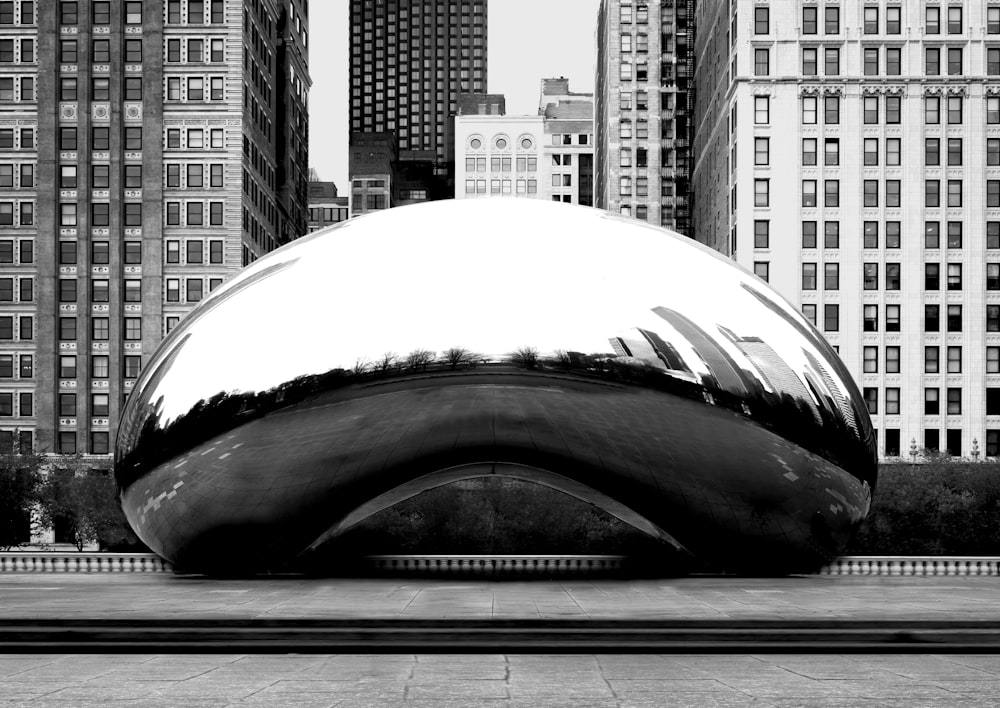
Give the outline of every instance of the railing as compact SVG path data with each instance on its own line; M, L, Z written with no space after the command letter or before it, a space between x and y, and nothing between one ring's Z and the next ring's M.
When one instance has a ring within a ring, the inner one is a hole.
M608 555L421 555L378 555L366 557L359 569L380 574L457 575L466 576L622 576L628 570L629 560L626 556ZM152 553L125 553L13 551L0 553L0 573L165 573L174 571L170 563ZM1000 576L1000 557L953 556L844 556L818 571L818 575L853 576Z

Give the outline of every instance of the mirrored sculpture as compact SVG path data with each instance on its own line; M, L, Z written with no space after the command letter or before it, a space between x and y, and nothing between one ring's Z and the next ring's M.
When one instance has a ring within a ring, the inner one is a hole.
M718 566L760 573L813 570L839 553L869 510L876 479L874 436L865 404L842 362L814 327L765 283L711 250L670 232L592 209L529 199L445 201L398 208L355 219L295 241L246 268L197 306L164 341L145 367L124 410L117 442L116 475L126 516L141 539L180 569L211 573L254 572L292 561L379 510L436 485L482 475L505 475L539 482L587 500L689 554Z

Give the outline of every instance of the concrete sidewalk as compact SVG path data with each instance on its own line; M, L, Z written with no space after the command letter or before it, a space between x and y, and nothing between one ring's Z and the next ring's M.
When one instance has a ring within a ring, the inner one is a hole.
M1000 622L1000 577L910 577L798 576L774 578L693 577L643 580L496 581L409 579L329 579L283 578L216 581L192 576L105 574L0 574L0 619L210 619L231 620L280 619L547 620L642 620L927 621Z
M447 708L489 706L498 708L688 706L779 708L797 706L834 707L857 706L943 708L996 706L1000 688L1000 658L993 656L764 655L675 656L629 655L386 655L330 656L154 655L70 656L0 655L0 705L71 708L104 708L109 705L147 707L255 706Z

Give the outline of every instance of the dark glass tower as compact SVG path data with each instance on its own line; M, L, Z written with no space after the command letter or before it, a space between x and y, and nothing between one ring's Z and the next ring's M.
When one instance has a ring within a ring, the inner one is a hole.
M487 0L351 0L350 14L351 74L350 128L354 145L358 133L394 133L398 149L397 178L393 180L391 204L423 200L452 197L454 169L448 160L449 117L456 113L459 93L485 93L487 70Z

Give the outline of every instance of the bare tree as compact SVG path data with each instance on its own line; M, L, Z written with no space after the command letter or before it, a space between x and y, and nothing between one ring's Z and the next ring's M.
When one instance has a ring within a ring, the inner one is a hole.
M510 355L512 361L525 368L531 369L536 367L538 363L538 349L530 346L521 346Z
M380 372L385 373L397 367L399 363L399 358L395 353L390 351L385 353L380 360L376 363L375 368Z
M419 348L412 351L407 355L406 362L406 367L413 370L425 370L427 366L434 358L433 352Z
M445 362L449 364L450 369L455 370L459 365L464 364L468 365L472 357L472 353L467 349L460 347L452 347L442 352L442 357Z

